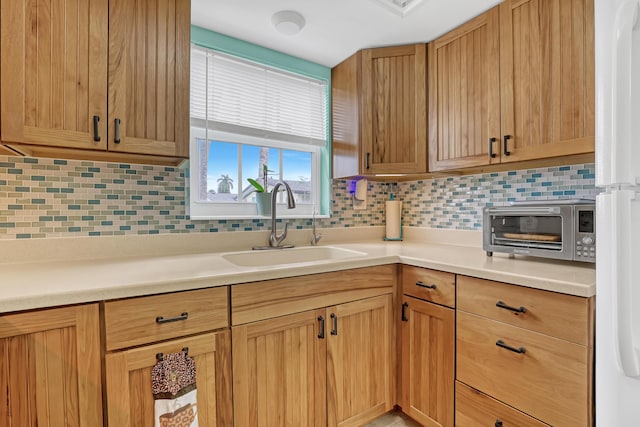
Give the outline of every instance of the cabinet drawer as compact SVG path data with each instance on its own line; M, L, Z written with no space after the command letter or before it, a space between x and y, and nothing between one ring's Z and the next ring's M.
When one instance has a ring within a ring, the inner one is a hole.
M543 423L488 396L459 382L456 382L456 427L463 427L491 426L514 427L544 427L549 425Z
M228 286L214 288L127 299L106 302L104 306L107 351L174 338L229 326L228 315Z
M590 345L591 339L593 335L590 323L591 299L584 298L485 280L459 275L457 279L458 309L545 334L583 345ZM512 311L523 308L525 312Z
M403 293L418 298L434 302L438 304L444 305L455 308L455 274L405 265L402 268L402 281Z
M589 348L464 312L457 312L457 379L536 418L555 426L590 426L591 390L590 371L591 357ZM524 350L521 354L511 350ZM512 349L499 346L498 342Z

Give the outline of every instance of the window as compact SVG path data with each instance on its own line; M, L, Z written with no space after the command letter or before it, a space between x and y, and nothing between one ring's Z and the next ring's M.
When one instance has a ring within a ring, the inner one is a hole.
M216 218L257 218L254 188L247 179L252 178L264 186L263 169L268 168L267 191L271 190L278 180L285 181L293 190L297 208L288 211L284 205L284 193L279 194L278 216L283 217L309 217L314 209L319 210L321 193L321 154L325 148L327 137L328 82L291 73L193 45L191 58L190 215L193 219Z

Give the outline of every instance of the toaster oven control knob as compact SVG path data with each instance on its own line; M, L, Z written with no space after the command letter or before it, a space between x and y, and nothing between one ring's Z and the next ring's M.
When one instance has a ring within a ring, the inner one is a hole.
M593 238L589 236L586 236L582 238L582 240L583 244L588 245L594 244L593 243Z

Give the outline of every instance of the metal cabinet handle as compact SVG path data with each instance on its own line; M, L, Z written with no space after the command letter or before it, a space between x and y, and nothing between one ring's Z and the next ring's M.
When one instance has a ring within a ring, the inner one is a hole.
M406 322L407 321L409 320L407 316L406 315L406 308L410 305L406 302L405 301L402 305L401 320Z
M101 139L99 133L99 122L100 118L98 115L94 115L93 118L93 140L98 143Z
M366 164L365 166L368 171L370 168L370 154L368 151L366 154Z
M118 144L121 142L120 133L120 127L121 121L119 118L115 118L114 121L115 126L114 127L114 143Z
M503 423L502 420L498 419L496 419L495 423L495 427L503 427Z
M504 135L503 140L503 151L505 156L510 156L511 152L509 151L508 150L508 140L512 138L512 136L510 135Z
M188 319L188 312L183 312L178 316L169 318L165 318L161 316L156 317L156 323L161 324L173 322L178 321L183 321Z
M416 286L434 290L438 287L434 284L425 284L425 283L421 281L417 281L416 284Z
M524 347L520 347L516 348L508 345L502 340L498 340L496 343L496 346L503 348L516 353L522 354L526 353L526 349Z
M520 307L513 307L506 304L502 301L498 301L496 304L496 307L507 310L517 313L526 313L526 308L522 306Z
M319 323L320 327L320 331L318 335L318 338L323 339L325 338L325 320L323 316L319 316L317 319Z
M493 143L497 141L497 138L495 137L491 137L489 140L489 157L492 158L496 158L496 154L493 151Z
M330 333L332 334L330 335L338 335L338 321L337 314L336 316L333 312L330 316L333 321L333 327Z

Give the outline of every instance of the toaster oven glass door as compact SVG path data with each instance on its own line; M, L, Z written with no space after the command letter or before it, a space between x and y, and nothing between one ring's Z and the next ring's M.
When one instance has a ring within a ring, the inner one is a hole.
M573 206L551 206L506 207L490 209L485 220L489 221L490 228L484 231L490 235L488 241L485 234L485 245L491 246L486 250L495 250L505 252L544 256L563 259L572 259L573 224L571 220Z
M538 214L523 212L515 212L494 213L490 215L491 227L491 242L492 246L517 248L538 249L546 251L563 252L563 238L567 235L562 214L542 213Z

